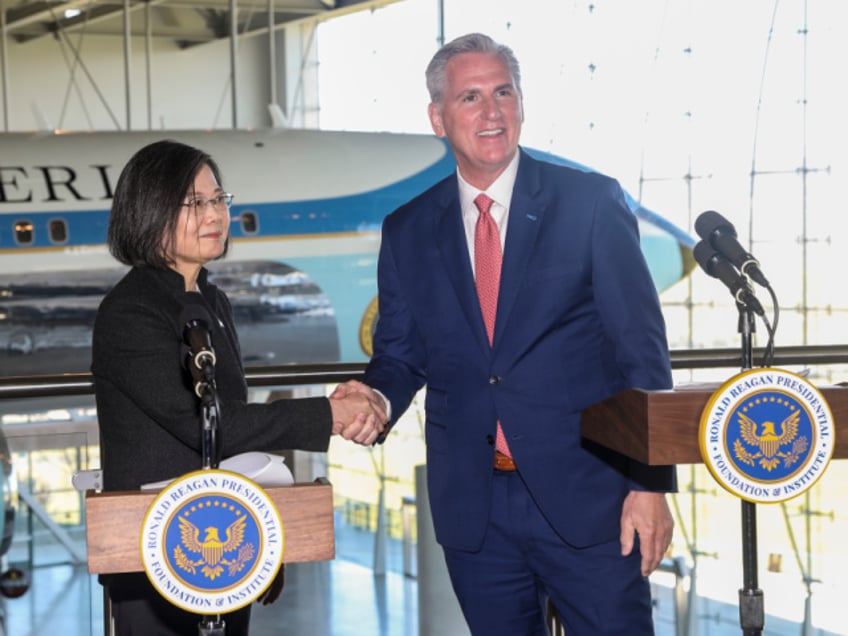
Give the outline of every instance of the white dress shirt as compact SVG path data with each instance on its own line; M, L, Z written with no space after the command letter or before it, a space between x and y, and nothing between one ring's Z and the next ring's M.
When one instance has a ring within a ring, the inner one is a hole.
M515 156L500 176L489 187L485 192L494 201L489 212L498 227L502 251L504 249L509 207L518 167L520 153L516 151ZM475 268L474 251L476 222L479 216L479 211L473 200L482 192L465 181L457 168L457 172L462 218L473 272ZM390 421L392 408L390 403L381 392L374 390L383 400L386 406L387 416Z
M503 172L489 187L485 192L493 201L490 213L498 228L502 250L504 248L511 197L517 173L520 153L516 151L515 156ZM475 267L474 249L476 224L479 216L479 211L473 200L482 192L468 183L457 170L461 211L472 268L473 272Z

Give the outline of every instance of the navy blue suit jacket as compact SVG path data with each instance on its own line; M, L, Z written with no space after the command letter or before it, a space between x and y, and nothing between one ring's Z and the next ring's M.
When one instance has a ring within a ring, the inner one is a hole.
M628 388L663 389L672 386L664 323L657 294L640 248L636 220L628 208L619 185L613 179L539 161L522 151L509 213L493 346L488 341L478 301L461 216L457 178L452 175L389 215L384 222L378 270L379 318L374 339L374 353L363 380L390 399L394 422L426 382L426 433L429 496L437 539L445 547L476 551L483 541L490 505L496 421L500 421L522 476L540 508L562 538L579 547L617 538L623 500L630 489L674 489L674 467L647 468L581 439L581 410Z

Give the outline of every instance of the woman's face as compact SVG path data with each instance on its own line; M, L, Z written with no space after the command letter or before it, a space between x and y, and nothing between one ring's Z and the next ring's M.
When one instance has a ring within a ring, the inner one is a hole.
M222 190L208 165L203 165L195 179L193 189L186 193L176 228L171 257L174 263L173 268L183 274L187 281L195 279L201 267L224 253L230 222L230 210Z

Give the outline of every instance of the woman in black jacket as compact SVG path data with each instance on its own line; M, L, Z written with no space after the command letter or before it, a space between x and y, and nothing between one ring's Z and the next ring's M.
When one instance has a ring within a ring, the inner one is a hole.
M224 293L208 281L205 264L226 254L232 195L223 190L218 166L206 152L168 139L142 148L128 161L117 182L108 229L108 245L113 256L132 268L102 301L95 320L92 361L100 434L104 490L134 490L147 483L175 477L201 468L203 455L198 401L191 373L186 370L183 332L187 313L198 310L210 318L208 327L215 354L214 378L220 414L218 449L223 458L247 451L283 449L326 451L332 433L363 444L373 444L385 418L357 393L343 400L323 397L279 400L263 404L247 402L247 388L230 302ZM161 597L142 573L100 577L110 596L118 635L195 635L200 616L178 609ZM250 606L226 615L227 636L247 635Z

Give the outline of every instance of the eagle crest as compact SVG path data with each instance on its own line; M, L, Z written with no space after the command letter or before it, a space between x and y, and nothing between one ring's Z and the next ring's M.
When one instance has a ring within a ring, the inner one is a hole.
M734 442L734 454L738 460L753 467L757 461L761 467L770 472L782 462L787 469L798 461L801 454L805 452L808 446L808 439L804 436L798 437L800 410L796 409L785 418L780 424L780 433L777 433L775 423L768 421L762 423L762 429L758 433L758 424L744 413L738 412L738 419L741 439L737 438ZM788 450L781 450L788 446Z
M226 528L224 541L220 539L219 528L211 526L204 529L204 538L200 540L200 529L185 518L179 517L181 544L174 549L174 558L178 567L194 575L198 568L210 580L216 579L227 568L230 576L242 570L247 562L254 557L255 550L253 544L244 542L246 516L242 515ZM184 552L183 548L201 558L193 560ZM226 554L237 552L235 558L227 559Z

